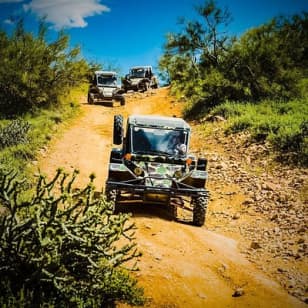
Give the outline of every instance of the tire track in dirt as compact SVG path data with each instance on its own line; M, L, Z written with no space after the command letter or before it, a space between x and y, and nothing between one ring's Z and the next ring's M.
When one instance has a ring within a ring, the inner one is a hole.
M266 275L259 271L240 254L237 247L237 241L207 230L206 226L199 228L172 221L165 209L144 206L140 208L130 208L133 214L132 219L137 225L136 239L139 249L143 254L139 261L140 271L135 274L145 290L145 295L150 299L147 307L300 307L306 307L302 303L289 295L276 283L270 280ZM45 155L38 160L39 169L51 177L55 174L56 168L63 167L67 172L77 168L81 171L77 179L77 184L82 185L88 183L88 176L93 172L97 175L95 182L97 190L102 190L107 175L109 156L112 145L113 118L115 114L122 114L125 118L130 114L156 114L174 116L181 116L182 103L175 101L168 93L168 89L163 88L144 94L128 94L126 106L115 106L89 105L83 102L81 106L83 112L63 133L51 142ZM245 295L238 297L231 297L235 290L241 287L245 290ZM127 307L122 304L118 307Z

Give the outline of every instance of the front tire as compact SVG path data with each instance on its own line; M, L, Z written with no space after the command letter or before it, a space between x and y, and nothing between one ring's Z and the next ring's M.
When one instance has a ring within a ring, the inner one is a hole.
M93 104L94 102L92 97L91 94L88 94L87 100L88 102L88 104Z
M205 222L206 213L207 207L207 196L202 195L202 196L193 197L192 199L193 209L193 224L196 226L203 226Z
M149 89L149 83L147 82L145 82L144 87L144 92L147 92Z
M199 170L206 171L207 167L207 159L205 158L199 158L197 162L197 170Z

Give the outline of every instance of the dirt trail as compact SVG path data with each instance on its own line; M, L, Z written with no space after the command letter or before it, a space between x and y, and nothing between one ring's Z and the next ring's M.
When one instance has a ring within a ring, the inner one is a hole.
M239 252L237 238L229 238L208 230L206 226L200 228L175 222L171 220L162 208L148 208L132 208L133 215L132 219L136 224L138 228L136 236L139 249L143 254L139 261L140 272L136 274L141 286L145 287L145 294L150 300L147 306L152 307L300 307L307 306L290 295L275 282L260 271ZM51 176L55 174L56 168L61 167L68 171L78 168L80 172L78 179L80 185L88 182L88 176L94 172L97 177L95 181L98 190L104 187L112 141L113 116L120 113L125 117L129 114L140 114L181 115L182 104L173 100L168 94L168 89L162 88L151 93L145 94L133 94L128 97L126 105L113 107L98 105L89 105L84 101L82 105L83 113L61 136L51 142L47 151L39 160L38 165L41 171ZM237 288L242 288L244 292L243 296L235 297L231 296ZM192 143L194 147L203 143L196 134Z

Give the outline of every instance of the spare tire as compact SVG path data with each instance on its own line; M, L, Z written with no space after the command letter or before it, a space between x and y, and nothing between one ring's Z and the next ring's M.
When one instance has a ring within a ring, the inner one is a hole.
M120 115L115 115L114 118L113 136L113 143L117 145L118 145L122 144L123 136L123 117Z

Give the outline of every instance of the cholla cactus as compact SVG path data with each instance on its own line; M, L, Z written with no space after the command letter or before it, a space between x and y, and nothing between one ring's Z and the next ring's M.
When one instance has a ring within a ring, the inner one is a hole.
M39 305L43 303L84 307L94 307L112 303L118 299L135 304L142 303L142 290L136 286L136 281L129 276L127 270L123 270L123 264L127 261L140 256L133 242L135 225L128 223L129 215L112 215L112 204L106 202L103 194L98 198L94 198L93 175L87 186L81 189L75 189L73 184L78 172L68 175L59 169L52 181L47 181L45 176L39 175L36 186L27 198L23 196L22 187L22 182L18 181L16 173L10 172L0 172L0 206L3 210L0 219L0 304L7 304L15 298L26 297L27 304L34 305Z
M17 119L12 121L6 126L2 128L0 128L0 149L10 146L28 142L27 134L30 128L30 124L26 121Z

